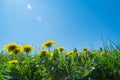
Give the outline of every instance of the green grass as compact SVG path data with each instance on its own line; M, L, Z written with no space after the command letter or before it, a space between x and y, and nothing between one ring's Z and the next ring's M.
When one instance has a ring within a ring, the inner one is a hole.
M106 46L102 47L104 48L100 48L100 50L96 50L88 52L80 52L76 50L78 49L74 49L74 53L70 56L65 56L66 52L61 53L59 52L55 49L53 52L53 57L51 57L48 55L38 56L37 53L33 53L37 55L28 54L24 53L18 54L9 55L2 52L0 54L0 80L120 80L120 47L118 46L116 46L117 48L110 47ZM13 64L7 63L12 60L18 60L18 63Z

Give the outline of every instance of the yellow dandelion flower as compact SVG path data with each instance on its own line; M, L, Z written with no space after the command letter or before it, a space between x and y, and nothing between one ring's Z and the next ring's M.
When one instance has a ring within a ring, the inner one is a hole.
M40 50L38 53L38 55L41 55L39 56L43 55L47 55L48 54L48 50Z
M24 48L21 47L17 48L14 50L9 53L18 54L20 53L24 50L22 49Z
M59 47L58 50L59 51L61 52L65 50L65 48L63 47Z
M42 47L46 47L50 48L51 46L56 44L56 42L52 40L49 40L45 42L40 46Z
M18 60L13 60L8 62L9 64L13 64L18 63Z
M34 47L30 45L26 45L28 44L22 46L22 50L27 53L28 53L34 50Z
M8 50L9 52L14 50L20 46L16 43L11 43L9 44L8 44L4 46L3 47L4 50Z
M83 51L87 52L89 50L87 48L83 48Z
M73 51L68 51L66 54L66 56L71 56L73 53Z

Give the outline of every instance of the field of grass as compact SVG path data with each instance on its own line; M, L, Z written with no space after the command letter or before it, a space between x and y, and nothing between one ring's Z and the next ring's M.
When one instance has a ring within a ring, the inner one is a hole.
M73 49L72 51L66 51L64 47L59 47L58 49L54 49L53 51L50 50L52 46L53 46L57 43L53 41L47 41L42 44L42 46L41 50L37 51L35 52L37 53L32 54L32 51L36 49L29 45L18 46L20 45L19 44L13 43L8 44L4 46L3 45L3 49L0 53L0 80L120 80L120 46L113 44L115 45L105 46L103 47L98 50L94 50L90 51L89 49L85 48L84 47L82 51L78 51L77 49Z

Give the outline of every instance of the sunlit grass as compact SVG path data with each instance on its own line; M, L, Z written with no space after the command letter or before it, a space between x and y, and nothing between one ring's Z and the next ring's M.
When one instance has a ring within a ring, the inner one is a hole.
M6 45L7 46L9 45L9 47L5 48L6 51L7 49L7 53L4 53L4 49L3 50L0 54L0 80L120 80L120 46L116 44L109 46L107 46L107 45L102 48L98 49L100 50L95 50L91 51L87 48L83 48L83 50L79 51L76 49L74 49L70 51L65 50L65 48L63 47L59 47L51 51L50 48L57 43L54 41L50 42L48 40L46 43L45 41L42 45L44 44L44 47L47 47L47 50L42 48L34 53L34 56L32 53L33 49L34 51L35 49L33 46L29 45L22 45L15 43L15 46L13 50L13 47L11 50L11 46L14 46L14 45L10 43L11 44ZM19 48L18 47L22 49L22 51L15 51ZM8 53L11 52L12 52L12 54ZM112 47L111 46L114 46L114 48ZM54 44L52 43L53 42L54 42Z

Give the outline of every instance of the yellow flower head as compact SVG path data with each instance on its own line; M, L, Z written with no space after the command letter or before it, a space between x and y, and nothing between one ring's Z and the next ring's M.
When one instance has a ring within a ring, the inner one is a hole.
M71 56L73 53L73 51L68 51L66 54L66 56Z
M18 63L18 60L13 60L8 62L9 64L13 64Z
M87 52L89 50L87 48L83 48L83 51Z
M24 45L23 44L22 48L24 52L28 53L34 50L34 47L30 45L26 45L28 44Z
M40 46L43 47L49 47L50 49L51 46L56 44L56 42L52 40L49 40L45 42Z
M22 52L23 50L24 49L20 47L18 48L17 48L9 53L10 54L18 54Z
M65 50L65 48L63 47L59 47L58 50L59 51L61 52Z
M11 43L9 44L8 44L4 46L3 47L4 50L8 50L9 52L14 50L20 46L16 43Z
M41 55L39 56L43 55L47 55L48 54L48 50L40 50L38 53L38 55Z

